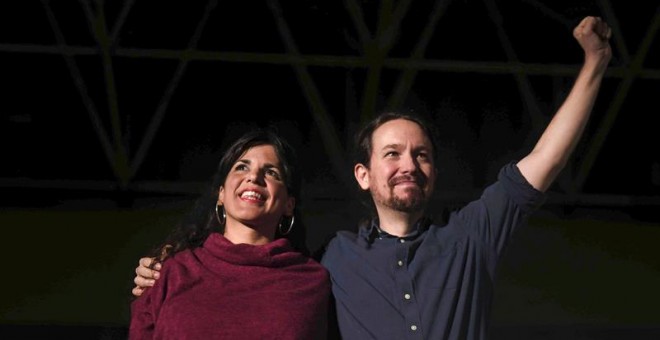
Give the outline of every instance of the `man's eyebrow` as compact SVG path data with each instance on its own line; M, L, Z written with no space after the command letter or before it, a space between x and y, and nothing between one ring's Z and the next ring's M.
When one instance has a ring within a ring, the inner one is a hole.
M395 143L390 143L392 144L388 144L382 147L381 150L386 149L390 149L394 148L392 149L398 148L402 145L401 144Z
M429 151L433 148L427 145L421 145L416 147L412 150L417 151Z

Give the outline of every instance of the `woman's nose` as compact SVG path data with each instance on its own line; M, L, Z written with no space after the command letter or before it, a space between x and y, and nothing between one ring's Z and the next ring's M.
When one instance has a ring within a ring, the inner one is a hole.
M247 174L247 178L248 182L259 184L262 184L263 182L262 177L259 170L252 170Z

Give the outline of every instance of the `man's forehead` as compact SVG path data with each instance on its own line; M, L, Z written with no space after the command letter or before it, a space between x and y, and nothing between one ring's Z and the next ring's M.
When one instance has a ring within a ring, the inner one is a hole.
M431 143L424 130L416 123L411 121L400 119L387 122L378 127L374 132L372 136L372 141L374 148L380 149L383 148L393 148L402 147L411 144L416 147L431 147Z

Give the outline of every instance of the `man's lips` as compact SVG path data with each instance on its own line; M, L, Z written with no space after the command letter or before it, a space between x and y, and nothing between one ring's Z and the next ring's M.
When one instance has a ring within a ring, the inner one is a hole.
M401 185L404 186L415 186L422 187L425 182L423 179L415 176L399 176L392 178L390 181L390 185L393 186Z

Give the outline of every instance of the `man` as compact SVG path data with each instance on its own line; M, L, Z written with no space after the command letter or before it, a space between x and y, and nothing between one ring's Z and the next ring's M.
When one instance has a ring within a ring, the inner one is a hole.
M361 189L370 193L377 216L357 233L340 231L326 248L322 262L331 275L338 324L342 339L487 339L493 288L498 261L512 236L542 202L546 191L566 163L586 125L611 56L609 41L611 30L599 17L585 17L572 33L584 51L584 63L570 93L531 152L521 160L502 167L496 182L485 189L481 197L451 215L446 225L436 225L423 217L436 180L435 146L426 125L413 117L394 114L382 115L366 126L358 136L358 159L354 168L354 175ZM135 296L152 283L153 272L145 267L152 260L144 258L137 270Z

